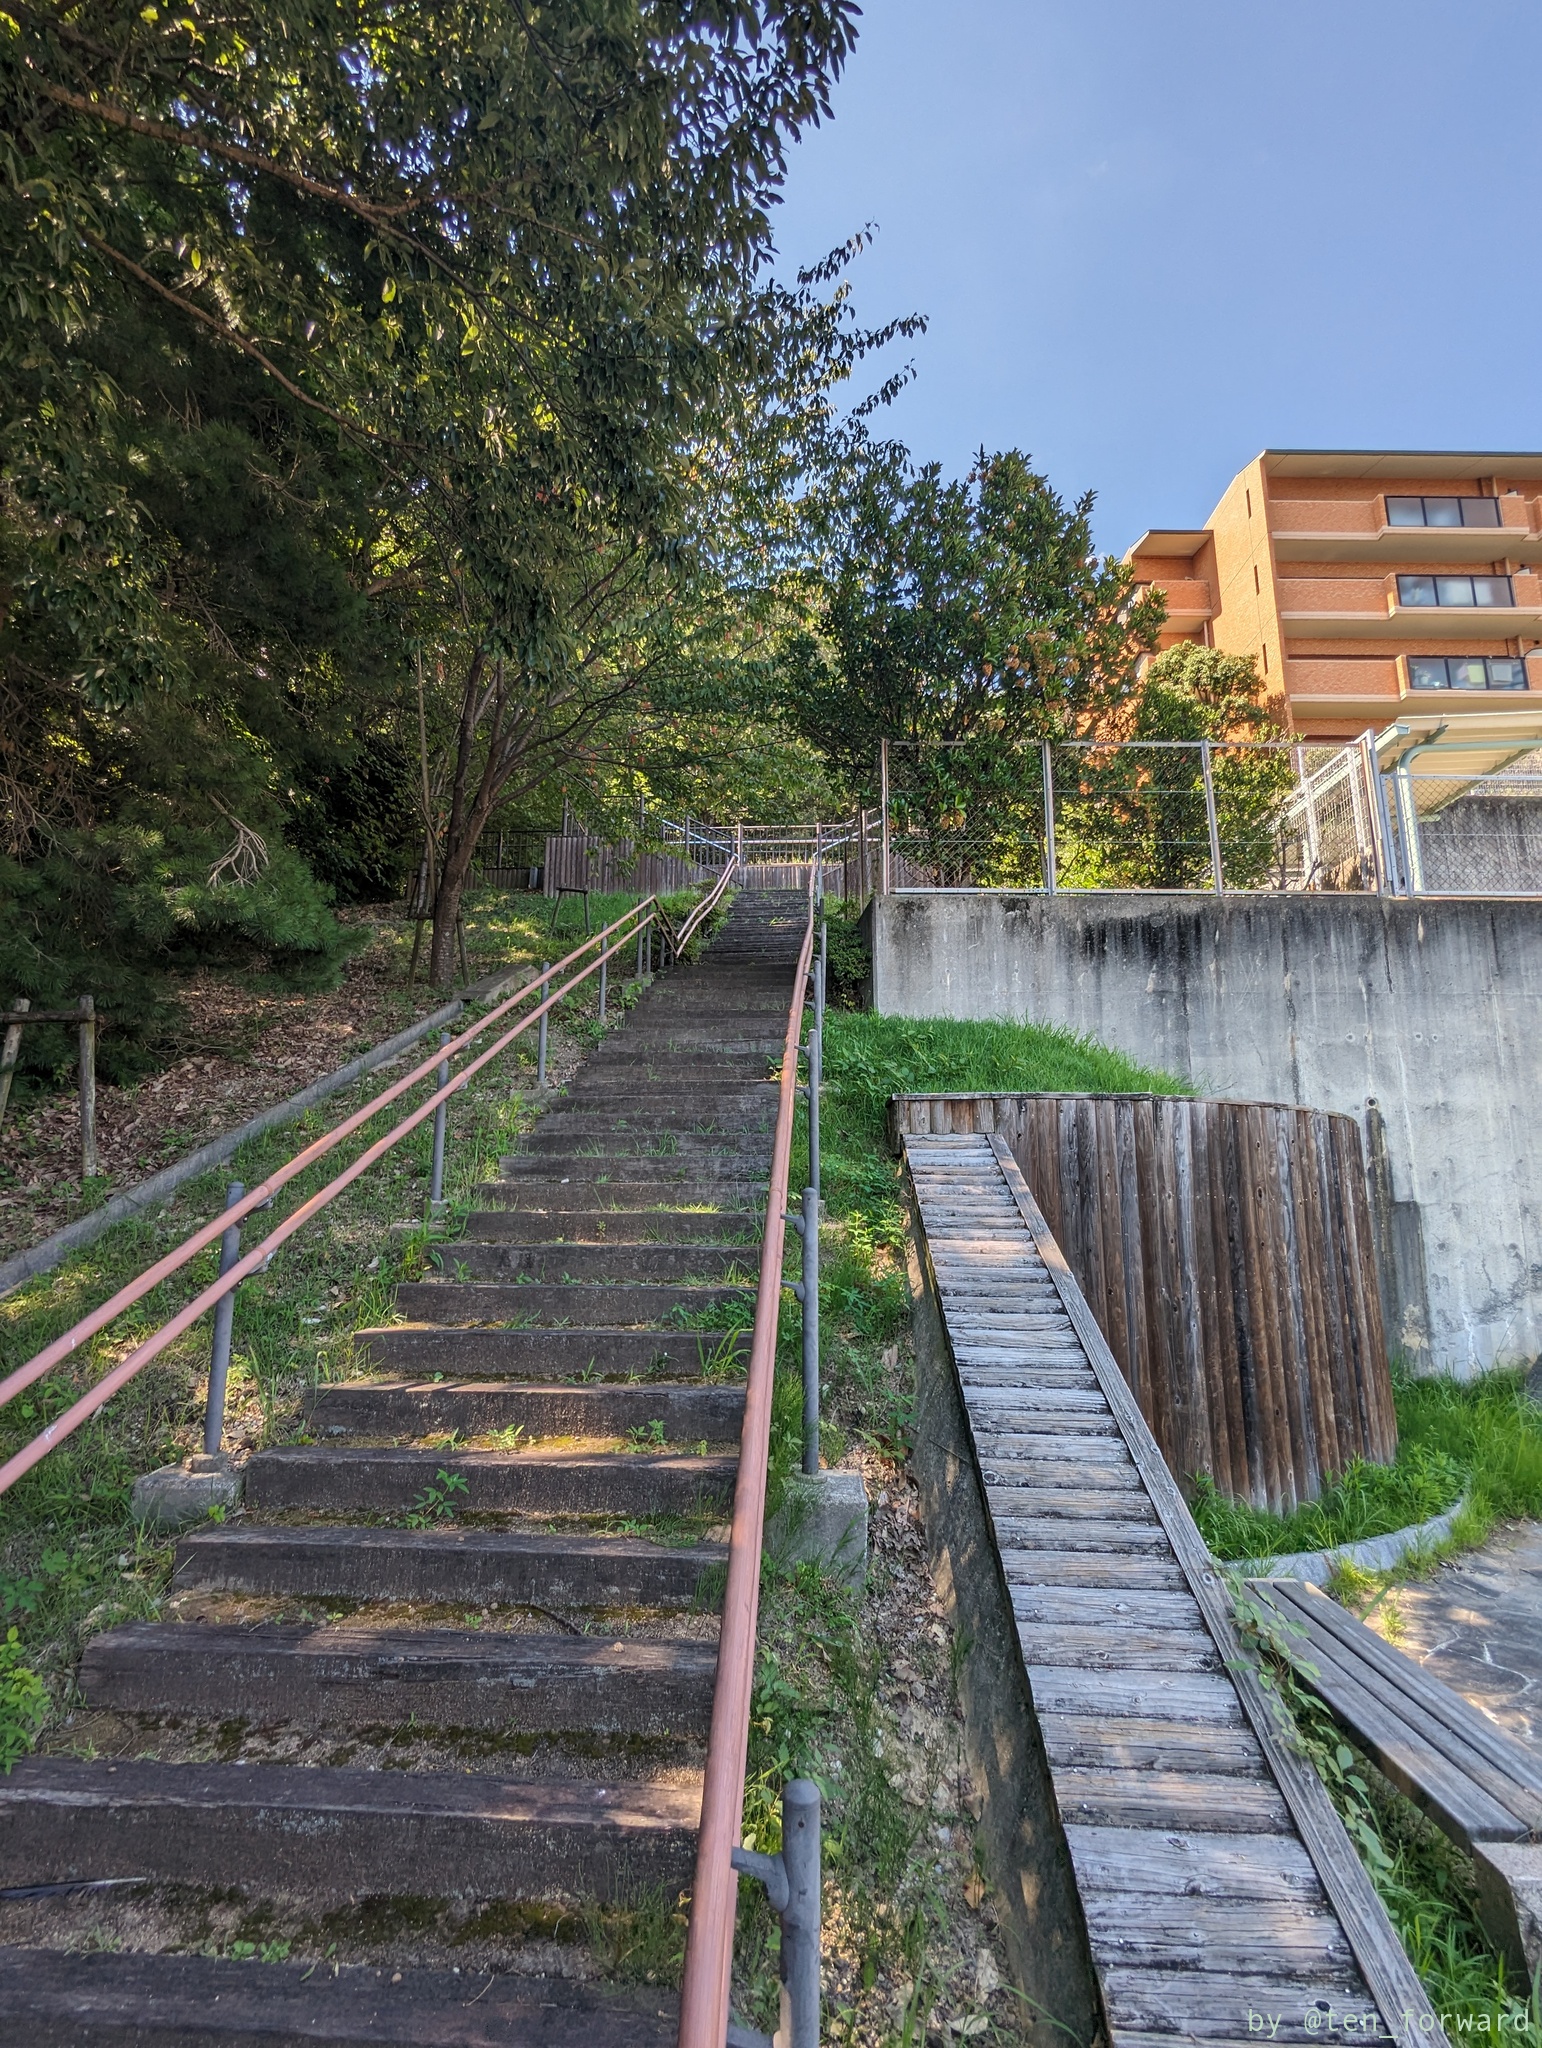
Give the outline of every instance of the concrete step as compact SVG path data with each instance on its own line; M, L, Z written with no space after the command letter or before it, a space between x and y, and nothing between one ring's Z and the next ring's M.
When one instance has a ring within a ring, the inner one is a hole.
M561 1203L540 1210L512 1207L473 1211L466 1219L466 1237L455 1242L493 1242L546 1246L564 1244L576 1248L622 1244L667 1247L685 1243L726 1244L733 1250L748 1254L758 1267L762 1210L715 1208L707 1211L646 1208L624 1211L611 1208L588 1208Z
M604 1111L592 1114L576 1108L549 1111L522 1140L514 1156L522 1158L533 1152L572 1148L575 1152L598 1145L606 1153L642 1153L663 1158L740 1149L758 1162L769 1158L775 1111L727 1115L698 1108L686 1112L691 1121L654 1119L634 1103L630 1112Z
M434 1266L446 1274L480 1281L573 1282L612 1285L624 1282L706 1283L730 1273L758 1275L759 1246L711 1244L587 1244L550 1248L484 1243L463 1239L430 1250Z
M627 1059L595 1055L569 1083L570 1095L590 1089L630 1094L634 1099L642 1090L669 1089L683 1078L691 1087L728 1095L746 1088L774 1085L779 1071L781 1048L769 1060L758 1055L727 1057L706 1049L691 1057L656 1058L647 1046L629 1046Z
M79 1668L78 1684L90 1708L129 1714L332 1728L391 1726L407 1721L438 1728L500 1728L529 1735L582 1730L648 1738L703 1735L710 1719L717 1648L703 1642L647 1642L441 1629L411 1631L340 1627L242 1627L142 1623L114 1629L90 1641Z
M0 1885L63 1883L118 1873L198 1886L239 1886L245 1892L341 1905L362 1896L549 1898L576 1893L607 1901L655 1883L673 1889L689 1880L700 1801L699 1787L627 1782L513 1782L479 1774L123 1762L114 1764L32 1756L0 1780Z
M491 1329L395 1325L356 1333L355 1354L373 1369L394 1376L422 1377L436 1372L457 1378L565 1379L588 1373L601 1378L643 1377L652 1374L691 1379L700 1377L710 1360L748 1350L749 1332L586 1329Z
M731 1180L728 1176L638 1179L578 1172L558 1174L549 1170L479 1183L477 1197L490 1207L520 1207L531 1210L574 1209L587 1211L662 1210L707 1206L719 1211L764 1212L767 1182Z
M245 1467L245 1503L250 1513L313 1512L405 1514L420 1503L441 1472L465 1480L465 1490L453 1495L453 1513L609 1516L633 1518L698 1515L720 1511L731 1501L738 1457L638 1452L494 1451L297 1447L278 1447L255 1454Z
M499 1158L499 1173L510 1178L533 1170L548 1173L561 1166L647 1177L653 1173L730 1174L764 1179L769 1173L772 1145L771 1131L650 1131L640 1128L619 1130L605 1123L584 1123L575 1129L567 1119L545 1128L545 1119L522 1142L520 1149Z
M678 2025L678 2003L672 1992L613 1993L555 1977L476 1976L409 1968L396 1972L370 1966L223 1960L194 1955L109 1953L0 1947L0 2019L14 2048L555 2048L555 2044L581 2040L585 2048L670 2048Z
M315 1392L308 1409L308 1428L317 1435L418 1438L432 1432L453 1430L468 1438L522 1425L531 1439L624 1437L634 1430L648 1432L658 1422L665 1443L736 1443L742 1426L744 1391L733 1385L617 1384L574 1384L547 1386L470 1382L381 1383L364 1381L324 1386Z
M744 1284L671 1285L642 1282L600 1283L484 1282L448 1278L402 1283L395 1289L396 1310L415 1321L444 1325L491 1324L564 1325L595 1330L658 1326L679 1312L694 1315L715 1314L753 1301L753 1288Z
M690 1606L713 1588L727 1560L721 1545L665 1546L630 1537L542 1535L507 1530L451 1528L427 1530L342 1526L266 1526L237 1523L182 1538L177 1545L173 1589L374 1601L595 1609Z
M698 1199L697 1190L715 1193L725 1184L765 1185L768 1179L770 1147L762 1162L721 1140L702 1148L665 1154L582 1149L566 1140L561 1145L528 1153L507 1154L498 1161L501 1183L517 1188L531 1183L569 1185L583 1179L596 1186L625 1191L636 1185L663 1190L678 1203Z
M778 1097L777 1081L731 1068L705 1067L693 1075L691 1099L685 1101L636 1078L635 1061L607 1069L585 1066L551 1102L550 1112L568 1108L625 1115L639 1109L659 1118L694 1116L700 1103L716 1113L741 1107L775 1110Z

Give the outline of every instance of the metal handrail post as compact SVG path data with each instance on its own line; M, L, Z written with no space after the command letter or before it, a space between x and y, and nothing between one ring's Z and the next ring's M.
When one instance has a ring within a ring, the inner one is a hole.
M206 1455L217 1455L221 1447L232 1344L235 1294L234 1289L220 1298L214 1309L209 1380L206 1402L203 1448ZM222 1278L240 1259L241 1224L235 1223L224 1231L221 1241L219 1273ZM226 1209L232 1208L242 1200L245 1191L242 1182L231 1182L227 1188Z
M442 1100L436 1108L433 1131L430 1201L430 1219L437 1220L444 1211L443 1188L447 1102ZM437 1089L442 1090L448 1086L450 1066L447 1058L440 1061L437 1077ZM439 1039L441 1049L450 1043L449 1031L441 1031Z
M779 2029L773 2038L729 2023L726 2048L814 2048L818 2048L821 2024L821 1795L815 1782L800 1778L784 1785L782 1800L782 1850L776 1857L736 1847L732 1852L733 1869L762 1883L781 1925Z
M1211 741L1207 738L1200 741L1202 774L1208 828L1214 892L1219 895L1225 893L1220 839L1212 768Z
M1043 879L1045 894L1053 896L1057 889L1052 744L1048 739L1041 742L1041 760L1043 787L1045 846Z
M607 1000L608 955L601 958L598 988L598 1016L602 1022L606 1016Z
M808 1085L809 1179L817 1200L821 1185L820 1170L820 1094L822 1082L822 1040L820 1027L816 1016L816 1023L810 1034L807 1052L809 1075Z
M805 1475L817 1475L820 1467L819 1294L819 1195L812 1185L803 1191L801 1232L803 1250L802 1305L803 1444L802 1469Z
M547 1083L548 1017L544 1011L539 1020L538 1033L538 1060L537 1089L544 1089ZM541 999L543 1004L547 1001L550 991L550 962L544 962L542 972Z

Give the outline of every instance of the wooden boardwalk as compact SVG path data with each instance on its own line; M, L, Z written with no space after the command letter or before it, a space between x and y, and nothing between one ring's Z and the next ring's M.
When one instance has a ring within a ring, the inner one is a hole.
M1083 1912L1092 1963L1114 2048L1150 2048L1177 2041L1444 2040L1441 2027L1314 1772L1282 1739L1272 1706L1239 1651L1229 1603L1186 1507L1004 1140L985 1136L908 1136L904 1142L928 1274L945 1328Z

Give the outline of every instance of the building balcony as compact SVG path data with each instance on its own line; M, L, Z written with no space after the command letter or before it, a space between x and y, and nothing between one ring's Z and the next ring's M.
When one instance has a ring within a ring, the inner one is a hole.
M1213 616L1214 606L1209 582L1203 579L1173 580L1162 578L1135 585L1135 594L1139 595L1146 589L1154 587L1161 591L1167 606L1167 628L1181 632L1199 628Z
M1278 499L1270 504L1271 543L1276 561L1403 561L1413 566L1435 561L1482 562L1506 557L1529 562L1542 562L1542 501L1512 492L1491 501L1497 508L1498 525L1392 524L1387 519L1385 498L1308 500Z
M1438 719L1459 715L1532 728L1542 716L1542 656L1527 664L1530 686L1526 689L1410 688L1406 661L1390 655L1384 658L1348 657L1291 657L1287 659L1286 692L1294 724L1300 729L1346 721L1379 726L1406 715L1426 715Z
M1485 651L1488 645L1520 637L1542 637L1542 579L1522 571L1509 579L1513 603L1407 603L1396 574L1376 577L1281 578L1276 587L1281 631L1292 639L1363 639L1406 642L1462 642L1474 651Z

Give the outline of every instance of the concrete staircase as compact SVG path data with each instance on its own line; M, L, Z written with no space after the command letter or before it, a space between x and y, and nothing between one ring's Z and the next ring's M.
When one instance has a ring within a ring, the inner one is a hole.
M168 1620L110 1630L89 1643L78 1676L85 1709L65 1736L98 1752L28 1758L0 1783L0 1887L63 1886L130 1877L192 1927L201 1896L236 1893L253 1918L297 1928L310 1963L171 1954L132 1939L127 1953L73 1957L97 1894L63 1894L0 1910L0 2034L33 2044L472 2042L655 2042L673 2034L671 1997L612 1993L554 1977L525 1977L512 1950L482 1988L456 1970L454 1929L515 1901L539 1910L626 1903L653 1887L670 1902L690 1880L715 1659L716 1619L776 1097L774 1085L804 914L800 897L740 897L705 958L654 985L490 1182L463 1238L438 1248L434 1273L397 1291L401 1321L360 1336L370 1376L317 1390L304 1442L252 1457L241 1515L179 1543ZM415 1968L313 1967L324 1929L342 1941L384 1904L423 1928Z

